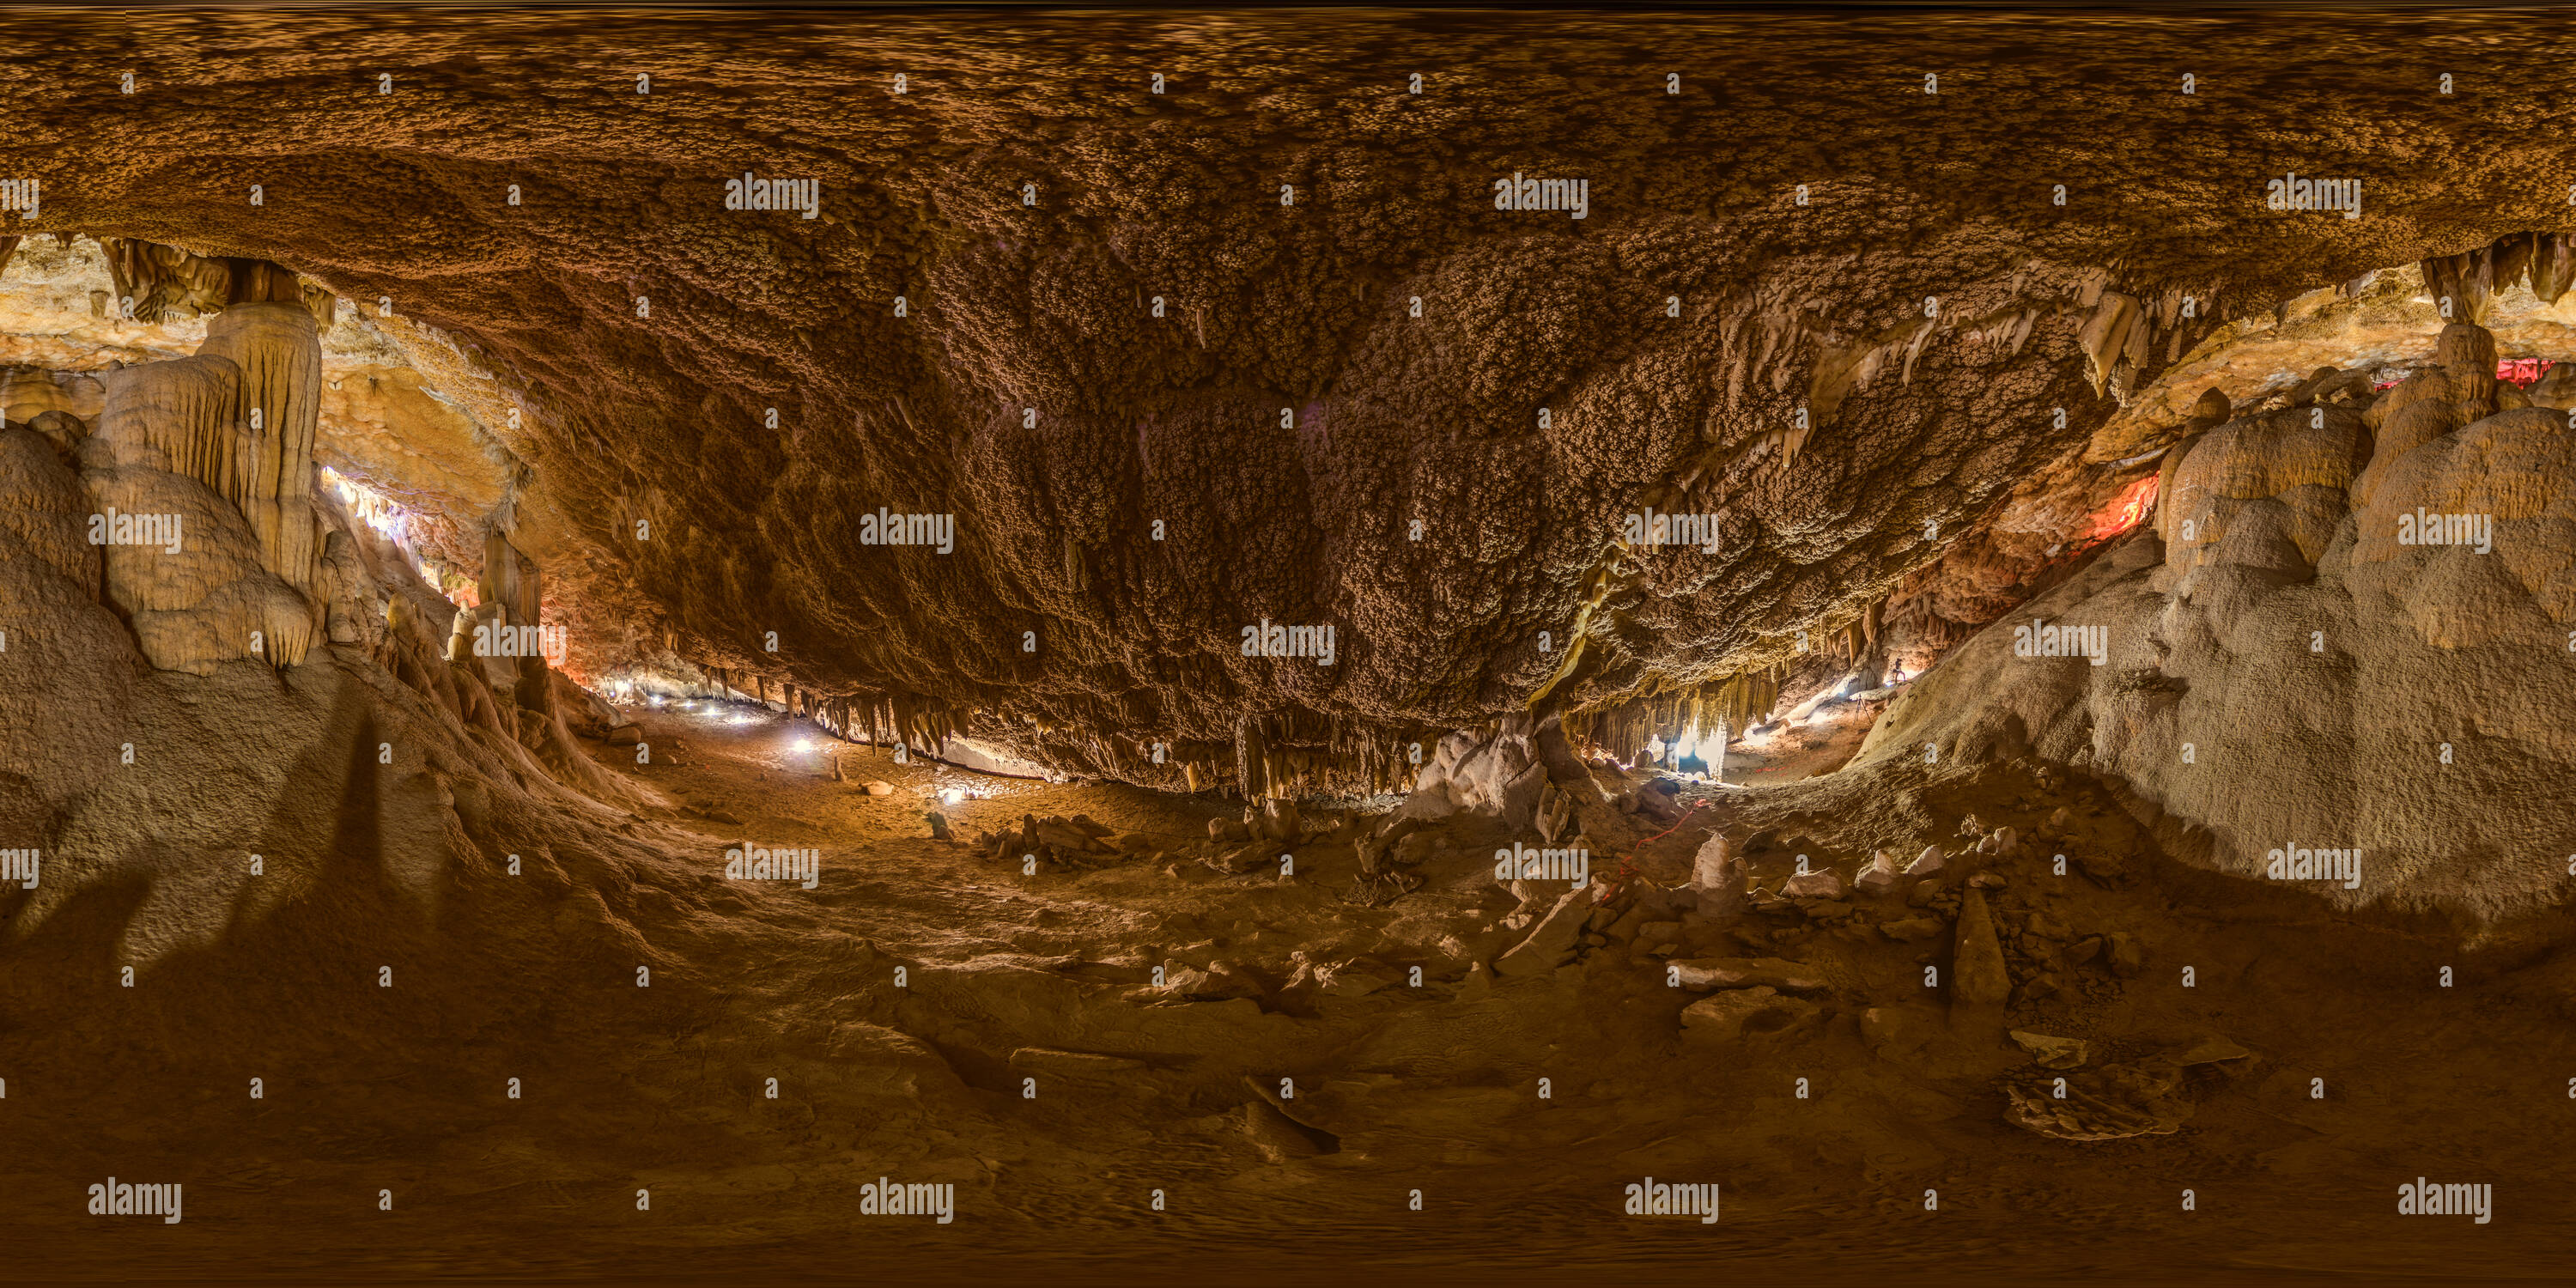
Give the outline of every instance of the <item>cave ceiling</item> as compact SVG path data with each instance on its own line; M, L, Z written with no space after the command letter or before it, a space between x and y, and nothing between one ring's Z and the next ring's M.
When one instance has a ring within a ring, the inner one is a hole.
M1534 705L1592 710L1781 663L1799 633L1842 629L1963 541L1986 539L2038 479L2095 500L2178 436L2193 396L2228 370L2199 349L2372 272L2567 226L2576 164L2544 145L2576 125L2569 70L2547 49L2434 17L2344 15L2326 35L2208 17L2041 20L1917 15L1692 19L1502 15L985 16L968 26L895 14L767 16L752 37L641 16L607 32L578 14L438 20L154 13L0 18L26 56L0 77L0 173L42 180L42 213L7 230L122 238L286 266L342 301L331 370L411 386L409 410L339 409L346 432L323 455L430 513L457 561L496 523L537 561L580 670L706 666L827 697L903 698L1067 767L1155 780L1145 745L1230 746L1250 721L1322 747L1473 724ZM2360 181L2361 218L2266 209L2265 183L2293 174ZM1622 549L1621 522L1645 510L1715 516L1718 549ZM1506 175L1585 181L1584 213L1496 209L1493 184ZM1243 656L1245 627L1332 624L1334 661ZM870 544L861 518L879 513L953 515L953 550ZM815 212L727 210L727 179L815 182ZM152 357L139 336L98 334L84 352L9 360L75 366ZM2237 382L2262 387L2313 354L2287 350Z

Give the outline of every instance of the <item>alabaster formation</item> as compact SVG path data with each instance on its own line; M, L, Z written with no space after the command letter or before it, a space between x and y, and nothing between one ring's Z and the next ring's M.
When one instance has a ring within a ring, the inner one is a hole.
M262 657L285 665L303 661L316 626L310 602L263 565L258 541L236 507L192 478L143 466L117 464L83 470L82 482L96 510L92 529L102 541L105 570L103 599L129 620L147 657L160 668L208 674L219 661L239 657Z

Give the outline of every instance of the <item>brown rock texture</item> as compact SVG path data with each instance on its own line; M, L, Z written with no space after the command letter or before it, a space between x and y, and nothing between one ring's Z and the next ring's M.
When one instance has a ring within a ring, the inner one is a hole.
M452 27L380 27L348 14L13 18L6 34L43 73L0 87L0 167L46 181L39 231L69 228L285 267L452 338L528 413L507 446L534 469L591 666L674 655L857 701L896 696L1068 765L1174 782L1189 763L1223 774L1247 709L1294 724L1287 740L1340 767L1382 730L1472 724L1547 694L1574 709L1727 679L1787 655L1794 630L1832 628L1989 514L2018 477L2075 454L2118 404L2215 327L2320 286L2564 221L2563 189L2533 152L2479 148L2502 120L2544 134L2566 113L2556 59L2441 17L2367 19L2321 37L2228 18L2134 18L1995 33L1982 20L1600 19L1511 14L1470 25L1406 16L1085 19L1081 60L1063 54L1067 19L1014 15L956 32L927 18L764 20L754 49L695 19L518 15ZM2270 74L2395 49L2477 52L2474 112L2411 81ZM2367 219L2266 211L2263 181L2288 168L2363 179ZM1338 625L1335 666L1240 655L1239 630L1263 621ZM1619 523L1644 509L1717 516L1719 551L1618 548ZM1491 184L1509 174L1588 179L1588 218L1495 210ZM877 510L957 516L955 553L862 544L853 519ZM819 215L724 210L723 181L746 174L819 181ZM2201 67L2194 96L2142 70ZM2291 156L2261 122L2304 122Z

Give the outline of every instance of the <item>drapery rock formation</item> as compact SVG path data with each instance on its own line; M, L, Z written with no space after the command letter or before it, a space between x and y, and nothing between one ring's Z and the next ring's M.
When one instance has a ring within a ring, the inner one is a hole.
M106 599L131 620L146 656L158 667L207 674L222 659L255 655L288 666L302 661L321 623L315 596L319 526L310 498L315 486L312 458L319 365L313 317L299 305L251 304L217 314L204 349L194 357L111 372L99 434L83 447L84 481L98 506L96 541L104 547Z
M242 509L259 539L262 563L300 591L312 591L318 529L310 498L315 488L313 458L320 389L320 358L315 319L298 304L256 303L226 308L211 321L203 353L230 359L240 374L241 415L246 426L232 455L232 486L225 494Z

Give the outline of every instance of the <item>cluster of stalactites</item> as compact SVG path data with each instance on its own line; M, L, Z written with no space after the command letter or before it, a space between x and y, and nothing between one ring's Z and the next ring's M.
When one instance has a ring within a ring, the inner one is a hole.
M1883 600L1868 602L1851 620L1826 627L1819 651L1826 657L1854 668L1862 667L1873 654L1879 632Z
M195 356L123 369L107 376L101 432L111 445L145 445L160 455L168 471L196 479L239 508L259 542L261 563L300 592L312 594L320 533L312 507L314 442L318 431L321 366L317 327L299 307L252 305L226 310L209 323L207 338Z
M1231 784L1224 781L1222 761L1203 767L1195 760L1183 764L1193 791L1229 785L1245 799L1326 795L1380 796L1407 790L1419 772L1416 755L1427 764L1442 732L1428 726L1391 730L1378 726L1362 726L1333 715L1294 708L1239 719L1234 742Z
M2555 304L2576 282L2576 235L2557 232L2527 232L2508 235L2485 247L2453 255L2427 258L2420 263L2426 287L2437 303L2450 301L2450 311L2443 316L2454 322L2481 322L2494 295L2527 278L2532 293L2544 303Z
M289 303L307 311L322 328L331 325L336 315L336 297L326 290L306 283L291 271L265 260L199 256L177 247L134 239L100 238L111 272L118 314L146 324L216 313L234 306L259 303ZM124 314L125 301L132 301L132 314Z
M1768 721L1777 705L1782 673L1776 666L1666 691L1616 705L1565 715L1561 722L1568 739L1624 761L1632 759L1656 740L1668 745L1717 737L1721 731L1738 732Z
M1883 611L1887 624L1902 627L1905 647L1935 653L1944 652L1974 635L1981 625L1954 620L1941 614L1936 589L1941 583L1938 567L1926 567L1908 575Z
M776 701L790 717L812 721L844 740L882 746L904 746L925 755L942 756L948 742L964 733L973 714L906 694L858 695L827 695L781 681L776 699L770 697L771 683L762 675L733 672L720 667L702 667L725 690L741 693L765 704Z
M322 368L317 322L298 304L252 303L226 309L211 322L200 355L228 359L239 372L243 434L232 464L232 487L216 487L243 509L260 541L265 564L300 591L312 594L319 533L309 502L314 488L314 446L318 433Z
M1407 790L1436 748L1442 731L1428 726L1395 729L1357 724L1332 716L1298 709L1243 717L1231 741L1169 739L1068 727L1027 716L982 712L984 735L1058 771L1192 793L1223 792L1246 799L1392 795ZM848 740L888 745L900 742L926 754L940 755L948 741L977 729L979 714L908 695L829 697L787 686L781 695L790 714L814 721ZM720 681L767 702L768 684L756 676L737 682L720 670L708 671Z

